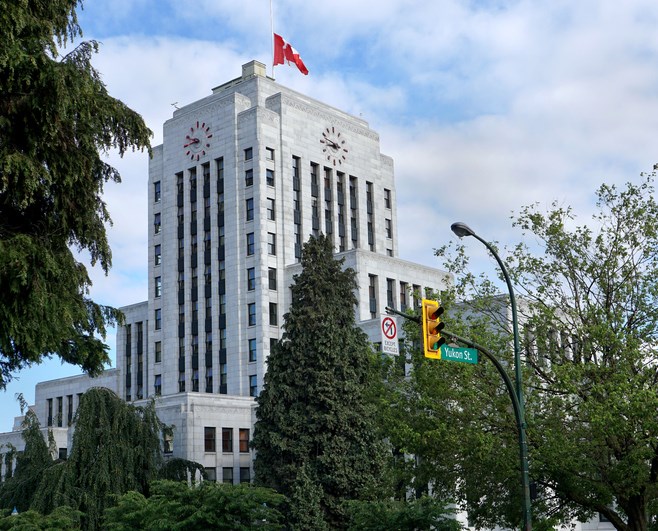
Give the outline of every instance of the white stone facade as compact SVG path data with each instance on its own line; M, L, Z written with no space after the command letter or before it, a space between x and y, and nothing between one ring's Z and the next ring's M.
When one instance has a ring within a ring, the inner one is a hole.
M356 271L359 287L356 317L373 342L380 342L380 316L388 305L400 310L417 302L412 293L444 289L452 279L446 273L401 260L398 256L396 201L392 159L380 153L378 134L364 121L284 87L265 75L265 66L254 61L243 66L242 76L214 89L209 96L175 111L164 125L163 145L155 146L149 168L148 218L149 222L148 300L122 308L127 320L117 331L116 367L96 379L80 376L39 383L33 408L45 429L52 429L62 457L71 445L72 422L81 394L92 386L105 386L136 405L155 397L159 419L173 427L173 440L162 441L167 454L197 461L219 480L247 481L251 476L252 455L244 439L249 439L255 420L253 396L261 389L271 344L280 337L283 317L290 303L292 277L301 270L299 259L302 244L312 235L327 234L332 238L337 255ZM11 434L0 434L0 444L9 443L21 450L20 417Z

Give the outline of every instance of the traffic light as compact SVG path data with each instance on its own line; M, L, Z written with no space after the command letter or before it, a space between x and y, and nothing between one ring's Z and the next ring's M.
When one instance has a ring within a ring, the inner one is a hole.
M441 337L440 332L446 325L440 320L440 316L444 313L444 308L440 306L436 300L422 299L422 306L423 343L425 357L441 359L440 347L445 343L445 338Z

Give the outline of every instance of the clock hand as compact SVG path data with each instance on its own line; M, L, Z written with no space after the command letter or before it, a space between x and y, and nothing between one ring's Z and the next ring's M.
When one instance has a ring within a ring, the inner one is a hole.
M197 138L190 138L189 136L187 137L189 141L188 143L183 146L186 147L187 147L193 144L196 144L200 142L201 141Z

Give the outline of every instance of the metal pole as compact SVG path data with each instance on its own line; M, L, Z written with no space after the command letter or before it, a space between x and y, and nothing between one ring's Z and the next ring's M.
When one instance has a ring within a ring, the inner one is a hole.
M524 531L532 530L531 515L531 507L527 443L526 434L525 413L522 378L522 372L519 339L518 322L516 301L513 287L506 267L493 246L478 235L464 223L452 223L451 229L458 237L471 236L483 243L496 260L503 274L509 293L512 315L514 354L515 367L516 395L518 402L520 416L519 421L519 445L521 468L521 475L523 494L523 513Z

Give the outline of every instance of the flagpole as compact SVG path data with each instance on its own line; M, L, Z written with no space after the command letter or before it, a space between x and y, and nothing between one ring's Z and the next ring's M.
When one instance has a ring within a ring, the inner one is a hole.
M274 52L275 54L274 45L274 39L273 18L273 13L272 0L270 0L270 17L271 33L270 38L272 49L272 79L274 79L275 78L274 73Z

